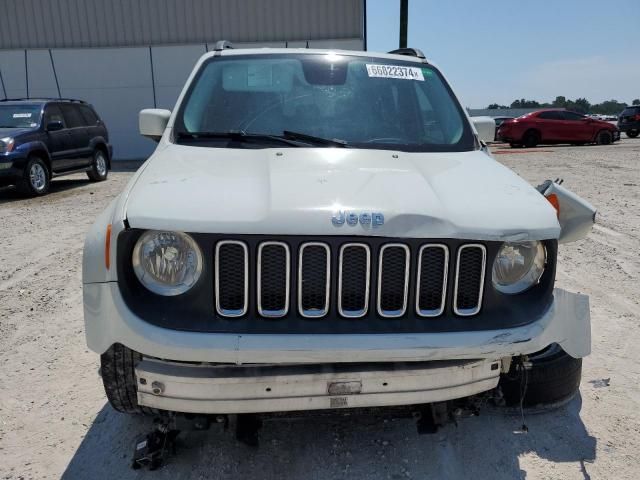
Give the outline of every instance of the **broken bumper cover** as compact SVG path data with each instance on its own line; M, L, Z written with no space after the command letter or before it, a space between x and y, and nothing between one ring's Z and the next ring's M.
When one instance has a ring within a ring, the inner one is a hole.
M126 306L115 282L84 284L83 291L86 335L89 348L100 354L117 342L144 355L176 361L246 364L324 364L378 362L415 362L441 360L491 360L536 352L556 342L571 356L580 358L590 354L590 319L588 297L558 289L554 290L554 300L544 315L528 325L509 329L463 332L394 334L295 334L283 335L261 334L227 334L203 333L164 329L150 324L133 315Z
M343 408L376 407L420 404L444 401L470 396L495 388L499 380L500 362L484 360L472 361L409 362L405 363L269 366L215 366L184 364L145 359L136 366L136 377L138 381L138 404L163 410L205 414L228 414L274 412Z

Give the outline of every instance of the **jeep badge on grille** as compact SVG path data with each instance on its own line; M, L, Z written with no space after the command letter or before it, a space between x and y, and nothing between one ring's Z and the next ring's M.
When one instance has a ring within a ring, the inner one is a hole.
M359 222L362 226L366 227L370 226L374 228L384 225L384 215L379 212L360 212L362 213L347 211L336 211L332 217L332 223L336 226L343 226L345 223L351 226L356 226Z

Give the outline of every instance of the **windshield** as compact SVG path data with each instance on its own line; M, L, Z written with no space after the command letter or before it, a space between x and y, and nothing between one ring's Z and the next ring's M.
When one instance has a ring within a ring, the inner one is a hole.
M26 104L24 105L0 105L0 128L34 128L40 126L41 106L32 104Z
M411 151L465 151L474 149L473 135L462 110L440 74L433 66L412 62L333 54L289 54L285 55L244 55L212 58L203 65L188 90L178 113L174 131L180 143L192 142L194 133L233 132L278 136L291 132L317 138L343 141L348 147L397 149ZM208 136L207 147L230 140Z

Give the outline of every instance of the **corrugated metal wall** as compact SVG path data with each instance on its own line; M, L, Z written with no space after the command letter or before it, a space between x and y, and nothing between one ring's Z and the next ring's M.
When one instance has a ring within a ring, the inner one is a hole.
M105 47L204 43L222 39L239 42L260 42L326 39L346 39L363 38L364 0L1 0L0 5L0 49Z

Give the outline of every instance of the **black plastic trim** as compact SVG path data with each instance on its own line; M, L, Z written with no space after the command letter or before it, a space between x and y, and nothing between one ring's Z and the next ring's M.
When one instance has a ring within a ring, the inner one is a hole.
M307 236L190 234L201 247L204 257L204 268L200 279L190 291L176 297L162 297L147 290L138 280L133 271L131 257L136 242L144 230L130 229L120 233L117 242L117 268L119 289L128 308L138 317L157 326L171 329L202 332L303 334L407 333L473 331L510 328L528 324L540 318L552 304L557 252L557 240L544 241L547 252L547 267L538 285L518 295L503 295L492 287L491 272L493 260L503 242L481 242L469 240L430 238L426 239L338 236L305 237ZM301 317L294 301L287 315L278 319L260 317L257 310L256 259L258 243L275 240L287 243L291 250L291 296L296 296L298 248L301 243L312 241L326 242L331 248L331 265L338 265L339 248L343 243L358 242L367 243L371 248L371 274L370 305L375 305L378 254L381 245L396 242L408 245L411 253L410 282L407 311L401 318L379 318L374 307L362 318L343 318L337 312L337 287L338 275L332 275L330 292L331 298L328 315L318 319ZM487 247L486 275L482 308L478 314L470 317L460 317L453 313L453 277L448 282L446 308L442 315L432 318L422 318L415 313L418 249L425 243L443 243L449 247L449 272L454 272L458 246L470 243L481 243ZM226 318L216 315L213 278L214 252L216 241L229 239L245 241L249 249L249 306L247 315L236 318Z

